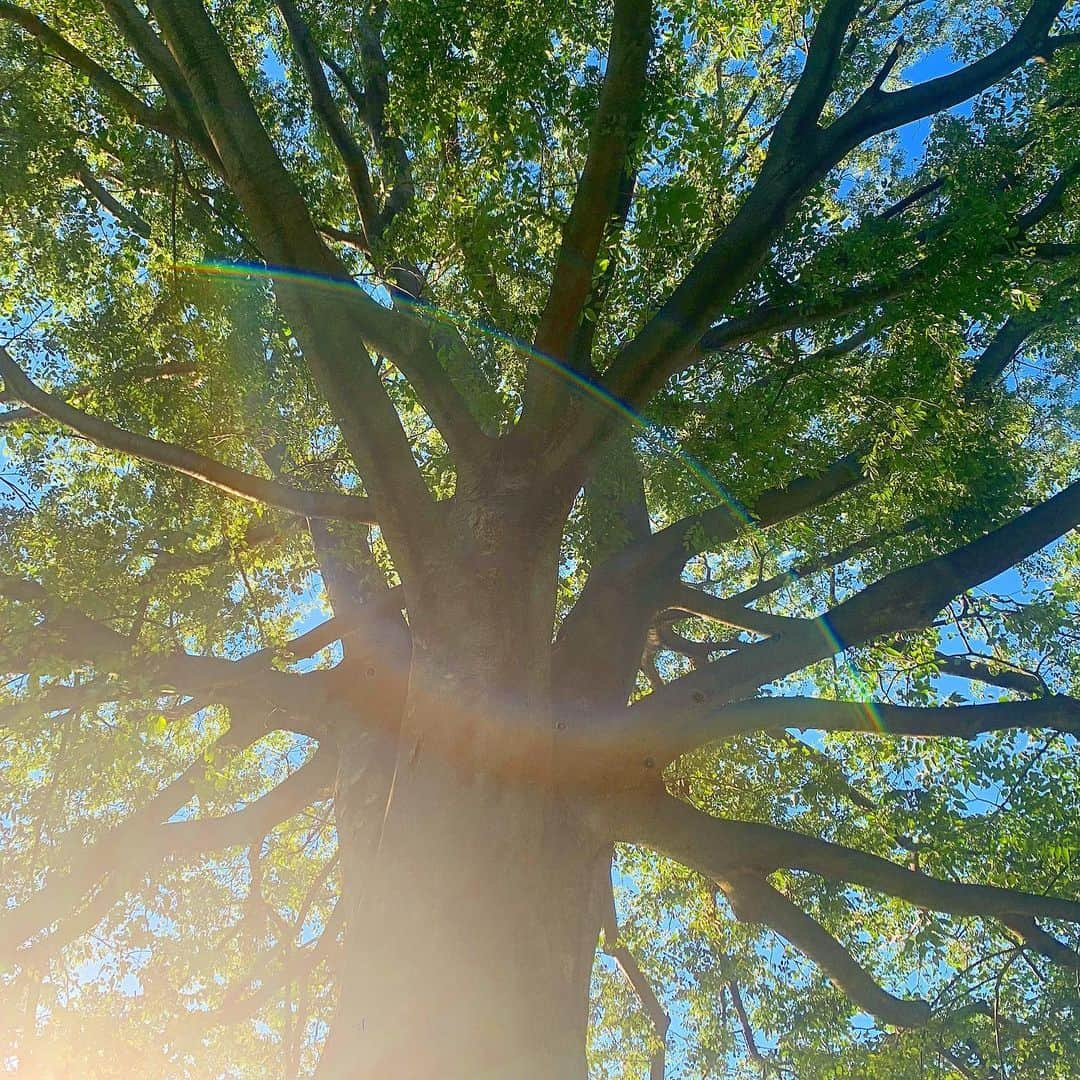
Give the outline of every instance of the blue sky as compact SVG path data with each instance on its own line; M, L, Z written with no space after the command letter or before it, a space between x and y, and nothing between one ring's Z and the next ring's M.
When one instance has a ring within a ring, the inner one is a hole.
M947 48L942 48L905 70L905 76L913 81L921 81L946 73L956 66ZM907 126L899 131L901 145L912 166L916 165L924 147L932 122L924 120ZM315 602L314 590L299 601L304 607L298 626L298 631L306 630L323 619L326 615ZM986 588L992 591L1022 596L1024 591L1020 577L1013 570L987 584ZM940 684L943 695L954 690L967 693L971 684L953 679L941 679ZM87 981L97 978L105 961L100 961L95 965L86 965L77 973L80 979ZM279 77L281 73L280 62L269 51L264 66L270 76ZM679 1007L674 1007L673 1012L674 1027L671 1040L675 1043L685 1032L681 1025ZM121 988L131 993L140 992L136 975L128 975ZM979 793L980 798L994 799L1001 794L1000 789L989 788ZM3 443L0 439L0 468L4 466ZM953 110L962 115L970 107L962 105ZM947 649L957 648L957 643L946 641L943 646ZM193 812L193 807L190 803L178 816ZM809 742L821 745L820 741L812 736L805 736ZM17 333L23 327L10 327L9 333ZM973 801L971 811L976 812L978 808ZM621 882L628 887L630 882ZM763 1046L768 1040L762 1039Z

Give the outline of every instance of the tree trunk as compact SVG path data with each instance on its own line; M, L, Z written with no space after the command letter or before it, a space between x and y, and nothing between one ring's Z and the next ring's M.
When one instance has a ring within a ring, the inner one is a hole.
M589 831L552 775L553 734L549 666L554 556L532 574L522 575L519 549L516 567L474 558L469 573L440 573L429 595L411 597L412 665L400 733L386 768L373 767L370 741L345 754L336 800L345 897L350 911L339 1008L320 1070L327 1076L584 1078L589 981L599 926L600 866L609 849Z
M328 1076L584 1078L589 977L600 923L594 892L601 846L575 828L573 820L533 792L480 782L462 788L453 771L440 764L416 771L403 792L396 784L366 881L355 882L357 923L349 928L339 1010L323 1068Z

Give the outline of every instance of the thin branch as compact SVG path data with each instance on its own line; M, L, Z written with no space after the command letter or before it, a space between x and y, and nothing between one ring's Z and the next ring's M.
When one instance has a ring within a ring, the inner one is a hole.
M760 1064L764 1070L771 1064L758 1047L751 1023L749 1019L738 983L734 980L729 980L726 985L731 997L749 1057Z
M896 530L886 530L863 538L835 551L809 559L794 566L789 570L764 579L755 585L727 598L730 603L745 606L820 572L841 565L889 540L913 533L925 528L926 523L917 519Z
M910 294L917 288L928 284L938 267L931 259L923 259L908 268L888 273L879 279L835 289L822 299L764 303L742 315L729 318L705 332L692 352L678 368L671 369L673 374L708 354L730 350L748 342L760 340L797 328L809 328L862 311L871 310L882 303ZM1058 209L1064 196L1076 181L1077 169L1065 171L1032 210L1018 216L1004 243L992 253L996 259L1015 256L1017 244L1048 214ZM1042 262L1058 263L1076 257L1076 244L1033 244L1030 249L1033 259Z
M667 609L678 611L716 621L726 625L768 636L781 633L800 625L801 620L760 611L745 606L731 599L718 597L681 582L673 588Z
M39 694L18 699L0 709L0 729L13 728L35 715L44 716L76 710L86 710L105 703L118 700L123 694L123 687L115 680L101 678L76 686L56 684L50 686Z
M784 731L779 731L772 734L775 741L800 754L814 763L830 785L855 806L869 812L880 810L880 803L867 796L852 784L843 767L826 752Z
M345 926L346 904L339 902L326 922L318 939L302 946L291 946L284 949L282 963L273 974L262 978L258 986L245 997L228 997L223 1005L216 1010L192 1018L202 1027L228 1026L249 1018L291 983L306 979L319 964L333 957L338 948L338 939Z
M346 124L333 98L323 67L321 55L311 36L310 29L292 0L276 0L290 36L296 56L307 82L313 107L328 134L344 165L369 245L378 224L378 209L364 153Z
M168 574L217 565L228 561L236 550L249 551L265 545L275 545L290 537L295 531L295 521L281 528L274 522L261 521L256 516L250 522L239 545L229 538L225 538L208 548L198 549L167 550L156 548L146 552L154 559L153 566L147 574Z
M149 240L151 236L151 226L134 211L120 202L107 188L96 179L84 162L76 166L76 177L90 195L119 222L145 240Z
M878 214L876 219L880 222L885 222L901 215L912 206L941 190L945 183L944 176L933 179L919 186L885 210Z
M335 755L320 748L312 759L265 795L232 814L217 818L195 818L173 823L163 823L191 798L195 782L206 765L198 761L150 802L90 846L82 845L66 869L52 874L45 885L15 909L8 909L0 923L0 953L9 955L30 938L60 922L59 929L40 943L51 949L73 939L65 930L66 921L73 916L79 933L84 932L85 922L78 919L79 900L97 886L99 891L90 899L94 912L102 914L167 856L188 857L260 839L280 823L329 793L337 767Z
M871 281L833 290L826 298L814 301L785 303L773 302L764 303L745 314L728 319L705 332L683 366L687 366L707 354L727 351L746 343L770 337L794 328L807 328L871 308L883 302L903 295L924 280L921 265L878 281Z
M662 617L650 633L648 646L654 651L661 648L680 653L690 659L695 665L707 663L716 652L729 651L742 647L744 643L737 638L699 641L687 638L673 629L669 620L674 612Z
M144 835L172 815L190 799L199 780L206 774L205 758L198 758L182 773L163 787L148 803L136 809L122 822L111 830L99 852L112 860L98 870L86 844L71 840L55 854L53 862L64 866L62 870L54 869L41 887L34 892L33 899L8 910L0 923L0 957L13 958L17 949L27 941L62 919L84 932L79 910L80 901L101 883L112 863L117 864L126 837ZM251 716L242 724L230 725L229 742L239 746L247 745L259 737L258 724ZM87 903L102 915L124 891L118 874L114 879L114 891L106 903L99 892Z
M614 960L637 995L659 1041L659 1047L650 1061L650 1080L664 1080L667 1034L670 1027L670 1018L630 949L621 940L611 883L609 877L606 885L609 896L602 923L603 935L603 951Z
M1080 177L1080 159L1062 169L1057 178L1044 195L1027 211L1018 218L1014 231L1015 236L1022 238L1037 225L1060 210L1074 185Z
M942 1059L956 1070L963 1080L981 1080L958 1055L952 1052L946 1047L942 1046L937 1050Z
M753 380L740 393L750 390L764 390L772 388L771 401L766 415L770 415L781 395L793 379L804 374L835 370L834 361L857 351L870 342L888 325L888 318L867 319L860 329L837 342L821 347L810 353L797 355L782 366L772 368Z

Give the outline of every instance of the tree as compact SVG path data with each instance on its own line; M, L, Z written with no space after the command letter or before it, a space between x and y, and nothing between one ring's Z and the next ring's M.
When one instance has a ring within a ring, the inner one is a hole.
M1056 0L891 2L521 4L418 0L328 5L259 0L41 0L30 8L0 1L5 441L3 943L11 1062L87 1075L585 1076L692 1075L1064 1077L1077 1057L1078 877L1077 457L1078 10Z

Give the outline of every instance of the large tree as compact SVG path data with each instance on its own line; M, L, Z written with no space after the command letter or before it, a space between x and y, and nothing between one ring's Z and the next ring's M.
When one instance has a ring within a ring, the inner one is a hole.
M1080 918L1078 585L1077 316L1080 312L1080 11L1060 0L802 0L550 2L203 0L0 1L0 289L3 464L2 953L6 1060L33 1075L531 1077L704 1075L1066 1077L1080 1054L1076 983Z

